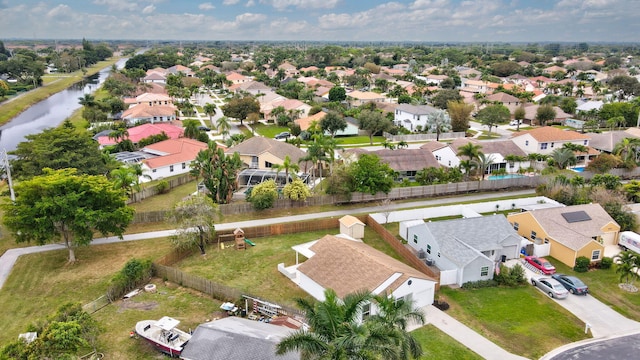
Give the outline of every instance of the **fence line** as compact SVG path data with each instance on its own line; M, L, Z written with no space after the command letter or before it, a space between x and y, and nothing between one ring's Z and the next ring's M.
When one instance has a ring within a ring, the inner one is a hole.
M129 198L129 203L138 202L144 199L159 194L158 182L152 186L144 187L141 191L133 193L130 199ZM185 184L195 179L194 177L188 174L184 174L177 176L167 180L169 190L174 188ZM194 189L195 192L195 186Z
M385 138L395 142L404 141L410 142L415 141L425 141L434 140L434 141L438 138L437 134L433 133L419 134L394 135L384 132L383 135ZM447 132L445 133L440 133L439 138L440 140L447 139L451 139L464 138L467 134L464 132Z

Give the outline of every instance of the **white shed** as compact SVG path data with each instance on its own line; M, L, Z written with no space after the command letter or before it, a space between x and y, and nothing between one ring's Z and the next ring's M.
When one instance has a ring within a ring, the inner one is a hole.
M357 218L350 215L346 215L339 219L340 227L340 233L345 234L351 237L356 239L360 239L364 238L364 232L365 224Z

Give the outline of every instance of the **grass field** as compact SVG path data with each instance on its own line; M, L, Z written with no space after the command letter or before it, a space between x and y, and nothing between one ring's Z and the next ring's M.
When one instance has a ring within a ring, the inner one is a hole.
M450 304L449 314L508 351L529 358L538 358L553 349L565 344L588 338L584 333L584 323L562 307L551 300L547 296L529 285L516 288L486 288L471 290L441 288L441 297L446 299Z
M285 126L278 126L274 124L272 125L267 125L261 123L254 125L252 125L256 133L262 136L273 139L276 135L282 132L290 132L289 128Z
M117 62L120 58L112 58L108 60L100 62L87 69L86 75L81 71L77 71L51 81L47 80L46 85L30 91L13 100L0 104L0 124L4 124L17 115L32 105L47 98L56 93L61 91L82 80L84 77L92 75L107 67Z
M419 360L439 360L443 359L460 360L479 360L483 358L481 357L432 325L427 325L423 327L415 330L411 333L420 343L422 345L423 355Z

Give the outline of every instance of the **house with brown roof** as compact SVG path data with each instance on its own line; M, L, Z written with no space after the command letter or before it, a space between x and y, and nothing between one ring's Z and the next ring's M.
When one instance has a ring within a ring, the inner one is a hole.
M268 138L259 136L255 136L246 140L241 143L226 150L228 154L238 153L245 166L252 169L271 169L274 164L282 165L287 155L290 158L292 163L297 164L300 159L306 155L305 152L293 145Z
M551 75L552 75L557 72L561 72L565 73L568 71L564 68L556 65L554 65L543 69L543 73L545 73Z
M518 213L508 214L507 219L519 234L536 244L550 244L549 255L570 267L575 266L576 257L585 256L593 262L602 260L606 246L613 246L617 244L620 227L616 222L598 203L551 208L539 209Z
M246 82L236 83L228 87L229 91L234 93L245 92L253 95L262 94L272 91L270 87L261 82L251 80Z
M311 106L299 100L295 99L281 99L283 100L274 101L270 103L262 104L261 103L260 110L263 113L266 120L274 121L276 120L271 114L273 110L278 107L282 107L288 112L295 114L295 117L299 118L303 118L307 117Z
M231 72L226 75L226 79L233 84L239 84L251 81L251 79L239 73L235 72Z
M440 164L435 157L430 151L422 149L394 149L396 150L385 149L372 151L368 151L364 149L352 149L344 151L347 153L355 151L360 154L369 153L378 156L381 162L388 164L390 168L398 173L398 179L408 179L412 181L414 180L417 172L426 168L436 167L440 167Z
M187 173L191 170L191 164L195 159L199 152L207 149L208 145L199 141L187 138L180 138L176 139L170 139L149 145L141 149L141 151L155 156L142 161L143 176L140 179L141 182L161 179L170 176Z
M363 92L363 91L354 90L354 91L347 93L347 100L351 107L358 107L365 104L373 102L385 102L386 98L384 95L368 91Z
M570 143L585 146L589 145L590 136L569 130L564 130L550 126L545 126L513 134L511 139L515 144L527 154L536 153L547 155L551 154L555 149L563 147L565 143Z
M509 173L516 173L523 169L530 167L530 161L526 157L527 154L521 149L511 140L482 141L478 141L474 139L461 138L459 139L455 139L449 146L452 148L453 152L457 154L461 147L469 143L481 146L480 151L492 159L492 163L485 172L487 175L500 169L504 169ZM520 162L509 160L514 155L526 159Z
M153 123L171 122L176 120L176 112L177 108L171 104L172 105L150 105L147 103L142 103L131 107L122 113L121 117L129 126L144 123L148 123L155 124Z
M453 149L449 144L436 141L430 141L420 146L420 149L426 150L431 152L436 159L440 165L451 168L459 166L460 160L456 153Z
M299 75L300 75L300 73L297 68L293 65L287 62L283 62L285 63L280 64L277 68L284 71L286 77L293 77Z
M434 300L434 295L437 284L436 280L356 239L342 235L326 235L320 239L292 247L296 252L296 264L285 268L283 262L277 266L279 271L320 302L324 300L324 291L332 288L341 299L348 294L358 291L368 291L374 294L386 294L396 299L413 300L414 307L418 308L432 304ZM374 303L365 307L363 311L363 317L378 313ZM299 255L302 255L308 259L299 264Z
M509 109L512 114L522 103L521 100L509 94L502 92L497 92L493 94L486 97L486 100L496 103L500 103Z

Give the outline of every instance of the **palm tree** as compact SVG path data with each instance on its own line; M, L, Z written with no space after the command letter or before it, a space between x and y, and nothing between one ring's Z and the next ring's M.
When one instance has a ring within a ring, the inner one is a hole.
M615 272L620 275L620 282L624 279L626 284L630 284L634 279L638 277L637 270L638 266L640 266L640 260L635 252L629 251L624 251L613 257L614 262L617 264Z
M473 160L479 157L480 150L482 147L481 145L472 143L473 142L468 142L468 143L458 148L457 156L463 156L467 157L468 160Z
M183 132L184 137L191 139L197 139L198 136L200 132L198 125L199 122L196 120L186 120L183 122L184 128L184 134Z
M575 155L574 151L568 148L561 148L553 150L551 157L559 169L564 169L568 166L572 166L577 163L577 159Z
M625 138L618 142L615 146L612 153L621 157L625 163L633 164L637 163L638 159L638 154L640 150L640 139L636 138Z
M84 94L83 96L78 98L79 102L79 104L88 108L91 108L97 105L97 103L94 95L90 94Z
M221 116L217 121L216 125L218 132L222 134L223 136L223 140L225 140L227 135L228 135L231 128L231 125L228 118L225 116Z
M297 304L302 310L310 327L309 330L299 330L282 339L276 346L276 354L281 355L291 351L300 351L301 358L313 360L328 359L342 360L351 359L398 359L401 354L396 343L400 341L397 331L389 326L383 326L377 322L371 322L371 326L359 320L364 306L371 301L372 295L367 292L358 292L346 295L341 301L333 290L327 289L325 293L325 300L321 302L311 302L304 299L296 299Z
M206 103L203 108L203 110L209 117L210 123L213 124L213 122L212 118L216 113L217 112L216 110L217 108L215 104L210 103Z
M430 131L436 133L436 141L439 141L439 137L442 132L446 132L451 130L451 120L448 113L444 110L437 110L427 115L426 124Z
M421 311L414 308L413 301L406 301L402 298L396 299L392 296L386 296L386 294L373 296L378 309L378 313L370 318L371 321L380 323L385 326L391 326L397 331L401 339L400 344L400 359L417 359L421 357L423 353L420 343L407 331L407 326L409 322L413 322L423 326L425 322L425 314Z
M490 168L490 167L494 162L494 158L493 154L489 154L488 157L485 153L479 152L477 159L478 167L478 169L481 173L481 180L484 180L485 176L485 174Z
M290 158L287 154L282 164L276 164L272 165L272 168L276 169L277 173L281 170L285 170L285 184L289 184L289 171L297 172L301 169L300 168L298 164L292 163Z
M134 172L130 168L123 166L112 170L109 175L113 184L115 189L123 189L128 196L132 196L134 186L138 183L138 179Z
M476 161L475 160L471 160L465 159L467 160L461 160L459 165L460 169L464 171L465 175L465 178L468 179L472 171L476 169L478 165Z

